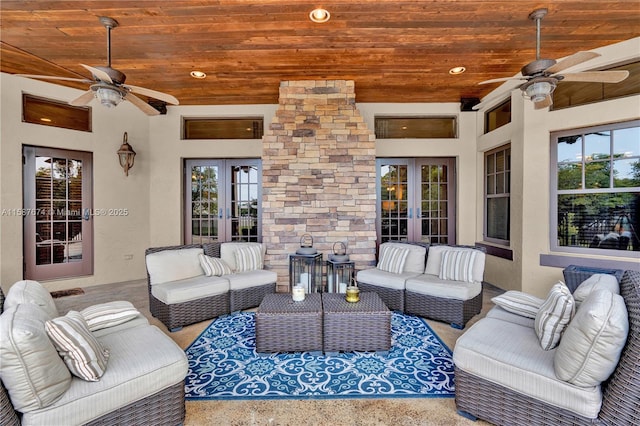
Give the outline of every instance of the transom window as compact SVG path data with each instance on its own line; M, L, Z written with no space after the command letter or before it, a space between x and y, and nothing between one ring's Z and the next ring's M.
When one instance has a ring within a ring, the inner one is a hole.
M552 216L552 248L562 251L587 252L599 251L619 255L623 252L640 252L640 242L638 236L640 217L640 121L621 123L562 132L552 135L552 149L555 172L551 182L555 204Z

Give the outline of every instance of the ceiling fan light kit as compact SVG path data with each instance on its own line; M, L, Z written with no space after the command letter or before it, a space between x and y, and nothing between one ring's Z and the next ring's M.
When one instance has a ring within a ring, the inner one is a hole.
M523 91L523 96L529 99L533 102L536 103L544 101L546 97L551 95L551 93L555 90L556 86L555 82L549 78L548 80L536 81L527 83Z

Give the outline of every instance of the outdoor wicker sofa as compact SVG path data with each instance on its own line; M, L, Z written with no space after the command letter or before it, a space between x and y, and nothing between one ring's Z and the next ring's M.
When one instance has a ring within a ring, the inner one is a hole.
M434 245L418 242L388 242L380 245L380 253L386 247L394 247L403 248L409 251L401 271L390 272L380 265L380 260L377 267L358 271L356 278L361 291L369 291L376 292L390 309L437 320L449 323L453 328L463 328L472 317L480 313L482 306L482 283L484 271L486 251L484 248L461 245ZM451 278L447 277L441 278L441 266L444 251L451 252L463 252L473 256L468 265L468 274L464 277Z
M620 286L620 293L626 306L629 324L628 335L618 362L609 378L594 388L594 392L601 390L601 400L596 396L600 393L593 394L591 399L596 398L596 403L587 404L578 400L577 405L596 412L592 415L584 416L571 409L561 406L567 403L565 394L579 390L575 384L564 388L569 392L562 392L552 401L544 401L552 391L554 378L552 365L548 385L538 389L543 392L541 397L532 397L528 392L534 391L535 387L523 377L527 374L522 372L516 376L524 383L526 392L515 390L498 382L497 375L504 376L507 367L473 373L465 370L469 365L469 360L477 355L486 360L488 356L494 360L495 356L478 354L478 350L484 353L486 349L476 346L469 351L469 344L473 344L473 339L468 339L492 321L490 329L486 331L493 335L505 335L499 333L500 321L495 320L500 315L499 307L493 308L498 311L496 315L487 314L487 318L479 321L459 338L454 351L456 386L456 405L460 414L466 417L477 418L501 425L537 424L552 425L634 425L640 423L640 271L624 271ZM501 358L507 358L512 361L526 355L516 355L525 345L521 342L510 342L506 350L514 353ZM461 341L467 355L462 357L467 367L462 369L456 356ZM553 351L536 352L542 357L554 357ZM523 325L513 324L505 326L514 329ZM483 342L479 346L490 346L492 342ZM539 360L537 365L545 365L545 360ZM480 337L475 339L476 343L484 339Z
M246 244L259 244L257 243L214 242L212 243L169 246L148 248L145 252L150 312L172 331L178 330L184 326L213 318L236 311L258 306L265 294L276 292L276 272L260 269L240 272L236 271L235 250ZM200 253L212 257L222 259L231 269L232 273L219 276L206 276L197 257ZM158 255L163 256L151 263L150 259Z
M103 322L103 328L91 332L104 348L108 348L110 353L104 374L98 381L86 381L73 375L69 378L61 377L60 371L67 368L45 332L45 320L52 319L51 315L59 316L53 300L46 289L34 281L19 281L8 290L6 311L0 318L2 337L0 368L0 426L34 425L71 425L75 424L96 425L146 425L177 426L185 421L184 379L188 368L186 356L180 347L162 331L149 323L143 315L139 314L123 323L116 324L114 307L109 304L97 305L114 324L110 326ZM0 314L5 306L4 295L0 288Z

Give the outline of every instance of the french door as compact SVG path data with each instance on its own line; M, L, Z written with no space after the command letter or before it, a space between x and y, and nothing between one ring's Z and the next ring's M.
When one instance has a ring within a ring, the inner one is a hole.
M23 242L26 279L41 280L88 275L93 274L93 226L91 213L92 203L92 154L88 152L75 151L28 146L23 146L23 215L24 219Z
M185 161L186 178L185 183L185 244L219 241L260 241L261 231L261 161L257 159L211 160L194 160Z
M456 239L455 228L455 158L382 158L377 160L377 184L378 192L377 215L377 226L378 242L395 241L416 241L446 244L454 244Z

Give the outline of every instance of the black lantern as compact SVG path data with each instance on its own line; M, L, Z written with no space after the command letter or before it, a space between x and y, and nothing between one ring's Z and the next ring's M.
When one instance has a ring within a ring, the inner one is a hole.
M345 293L347 286L351 285L352 278L354 277L355 268L354 267L354 262L338 262L330 260L326 261L327 269L327 275L326 277L327 281L326 292L333 293Z
M323 262L321 253L309 255L291 254L289 260L290 292L294 286L299 285L305 289L305 293L321 292Z

